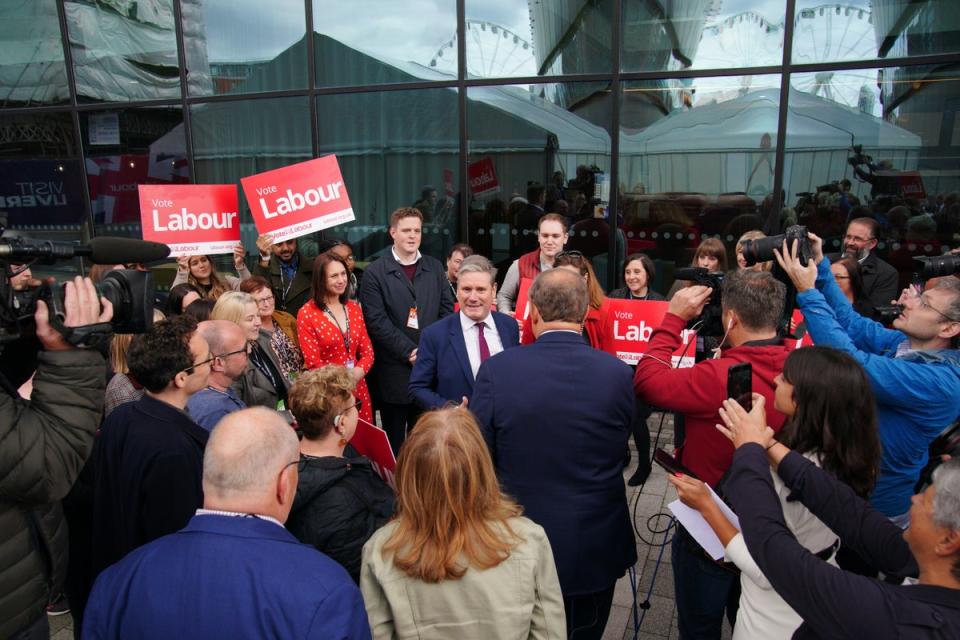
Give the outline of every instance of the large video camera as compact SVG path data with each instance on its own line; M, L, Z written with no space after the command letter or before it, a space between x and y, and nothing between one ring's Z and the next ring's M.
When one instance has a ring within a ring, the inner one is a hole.
M143 333L152 326L154 289L153 274L147 271L117 270L108 273L98 287L99 293L112 303L113 319L108 323L69 328L64 325L66 314L64 303L65 285L48 283L30 290L15 291L9 280L15 273L10 263L30 266L36 263L52 264L59 260L67 260L84 255L99 264L113 264L133 262L148 262L165 258L169 253L169 248L164 244L124 238L96 238L88 245L37 240L21 237L0 237L0 266L4 270L0 281L0 347L34 333L33 317L38 300L43 300L49 309L51 326L70 343L79 346L96 346L102 344L113 333Z
M850 150L850 154L847 160L850 165L856 167L860 165L865 165L872 166L873 158L869 155L863 153L863 145L853 145Z
M706 268L694 267L675 270L674 276L678 280L684 280L691 281L696 285L706 286L712 289L711 295L699 316L690 322L689 327L697 326L697 335L707 337L720 337L724 335L724 329L722 321L722 285L724 276L723 272L709 272Z

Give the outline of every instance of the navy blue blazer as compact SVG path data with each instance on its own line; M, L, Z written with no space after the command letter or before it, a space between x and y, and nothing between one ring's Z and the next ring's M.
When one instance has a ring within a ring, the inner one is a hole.
M582 595L609 589L637 559L622 473L622 465L634 409L631 368L613 356L592 348L575 332L553 332L541 336L534 344L502 352L486 361L479 369L469 407L476 415L492 455L501 487L524 507L524 514L544 528L551 544L564 597Z
M365 639L371 637L362 596L345 569L309 545L302 544L283 527L261 518L214 515L195 515L183 530L158 539L134 551L99 575L87 605L83 623L83 638L169 638L206 640L212 638L254 639L271 638Z
M474 377L468 356L459 312L442 319L426 328L421 334L416 360L410 378L409 386L410 400L425 410L440 407L450 401L460 403L463 396L470 398L473 392ZM495 310L492 314L504 350L519 345L519 330L516 320Z

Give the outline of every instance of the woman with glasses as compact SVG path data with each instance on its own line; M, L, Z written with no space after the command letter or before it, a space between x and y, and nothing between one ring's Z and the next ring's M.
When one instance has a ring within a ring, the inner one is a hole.
M873 318L875 309L873 303L864 295L863 280L860 264L854 257L846 256L831 264L831 271L840 290L851 304L854 310L863 317Z
M300 448L301 460L296 498L286 524L287 529L301 541L312 545L342 565L355 581L359 582L362 548L371 535L388 521L394 510L394 492L373 470L370 460L358 454L349 443L357 428L361 403L354 395L355 381L349 370L341 366L326 366L301 375L290 390L289 403L302 437Z
M345 261L339 254L329 251L316 256L313 266L311 299L299 310L297 317L297 329L306 369L314 369L330 364L347 367L356 382L356 395L363 403L361 417L368 422L373 422L371 399L365 377L374 362L374 352L359 304L348 299L348 269Z
M422 415L401 449L396 474L398 501L396 518L373 535L363 548L363 563L360 582L373 638L453 638L468 640L539 638L559 640L566 637L563 601L551 547L542 527L521 515L523 509L501 491L489 452L473 415L464 408L446 408Z
M276 309L274 294L267 280L261 276L253 276L241 283L240 290L251 295L256 303L261 322L261 331L269 335L271 345L278 358L282 373L289 378L297 375L303 370L303 356L299 346L296 325L296 318L291 314Z
M244 261L246 253L241 243L237 243L233 251L234 265L239 277L220 273L215 270L212 259L206 255L181 256L177 258L177 271L172 286L187 283L194 285L206 298L216 300L224 293L228 291L238 291L240 282L252 276Z
M589 299L588 312L583 324L582 332L586 341L594 348L603 350L603 329L607 311L606 297L596 277L590 260L579 251L573 250L560 252L555 256L554 268L565 268L582 276L587 284ZM532 344L535 340L532 328L532 319L530 315L524 321L521 344Z
M270 343L270 336L261 330L262 324L256 302L251 295L243 292L229 292L222 295L217 301L209 319L216 320L228 320L236 323L244 330L250 347L247 368L244 373L234 384L234 388L247 406L263 406L274 409L284 409L290 383L288 377L283 374L279 360Z

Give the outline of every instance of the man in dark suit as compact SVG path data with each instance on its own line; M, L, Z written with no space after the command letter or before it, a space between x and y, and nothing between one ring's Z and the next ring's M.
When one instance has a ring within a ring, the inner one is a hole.
M267 278L275 297L276 309L296 316L299 310L310 297L312 280L312 261L303 257L299 252L296 238L274 243L271 237L268 233L257 238L257 245L259 252L259 259L252 273Z
M872 218L855 218L849 222L843 242L843 255L852 257L860 263L864 294L874 307L890 305L892 300L899 298L899 276L897 270L874 253L878 243L877 233L879 224Z
M203 509L197 508L184 529L143 546L101 574L91 595L83 626L83 636L101 638L360 638L371 637L361 593L341 566L309 546L300 544L282 525L289 515L298 482L299 451L295 433L278 414L262 407L232 412L213 429L203 463Z
M92 557L94 576L139 546L183 527L202 502L202 457L209 433L183 412L190 396L206 387L213 358L207 342L197 331L196 321L184 314L155 324L150 331L135 338L127 352L131 375L145 387L146 393L141 400L120 405L105 421L97 438L92 461L94 471Z
M546 196L546 189L544 185L534 183L527 186L527 206L518 213L514 226L517 231L517 255L537 250L538 246L537 240L538 224L541 217L546 213L544 208Z
M447 281L445 267L435 258L422 255L419 250L422 234L422 213L415 208L405 207L395 210L391 217L389 231L394 243L388 254L373 262L366 270L360 286L359 296L367 329L376 353L375 363L367 379L385 430L396 453L419 414L419 408L410 402L408 388L411 369L417 358L421 330L453 312L453 296Z
M434 409L450 402L467 402L473 391L474 381L480 365L490 357L506 349L518 345L519 333L516 321L507 315L490 311L496 296L496 270L486 257L473 255L464 259L459 268L457 284L457 298L460 308L459 313L448 316L427 328L422 334L417 358L410 377L409 388L411 400L423 409Z
M580 276L563 268L540 273L529 291L535 344L505 351L481 365L469 404L479 420L503 488L523 506L525 515L545 528L553 551L564 599L568 629L577 629L577 640L601 638L609 614L615 583L636 560L635 544L629 517L621 466L634 410L630 368L609 354L590 348L579 332L588 308L587 286Z

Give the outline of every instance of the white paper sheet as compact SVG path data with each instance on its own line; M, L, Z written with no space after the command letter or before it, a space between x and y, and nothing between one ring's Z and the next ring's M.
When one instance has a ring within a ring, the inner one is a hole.
M698 543L716 560L721 560L724 556L724 546L706 521L699 512L685 505L678 499L666 505L679 522ZM739 532L739 519L708 485L712 498L718 505L725 516Z

